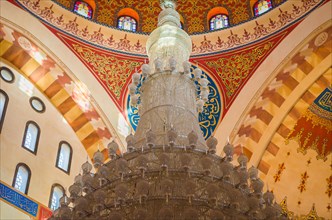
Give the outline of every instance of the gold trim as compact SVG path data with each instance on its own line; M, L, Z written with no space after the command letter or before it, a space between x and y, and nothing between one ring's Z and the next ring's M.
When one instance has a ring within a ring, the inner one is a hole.
M24 210L19 208L11 203L1 198L0 199L2 201L14 208L27 215L30 216L31 219L38 220L39 216L40 208L41 206L46 207L48 207L41 204L41 203L30 197L26 195L14 188L10 185L9 185L1 180L0 179L0 183L8 187L14 191L21 195L38 204L37 214L36 217L32 215Z

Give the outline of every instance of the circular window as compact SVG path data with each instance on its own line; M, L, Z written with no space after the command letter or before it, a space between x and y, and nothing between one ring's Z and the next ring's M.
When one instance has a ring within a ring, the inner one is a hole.
M12 83L13 82L15 77L14 76L14 75L11 70L5 67L1 67L0 70L0 75L3 80L9 83Z
M30 100L30 104L33 109L38 112L41 113L45 111L45 105L42 101L42 100L36 97L31 97Z

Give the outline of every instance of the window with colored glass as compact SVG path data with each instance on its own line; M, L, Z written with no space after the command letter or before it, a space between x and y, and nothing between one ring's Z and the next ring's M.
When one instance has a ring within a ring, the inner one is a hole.
M118 18L118 28L120 29L136 32L136 29L137 23L135 19L129 16L122 16Z
M82 1L76 1L74 5L74 7L73 11L78 14L84 17L89 18L91 19L92 17L93 10L91 6L87 3Z
M254 5L254 15L257 16L262 14L270 10L271 8L272 10L272 4L271 0L261 0L257 1Z
M216 30L224 28L229 26L228 17L228 16L223 14L219 14L214 16L210 19L210 30Z

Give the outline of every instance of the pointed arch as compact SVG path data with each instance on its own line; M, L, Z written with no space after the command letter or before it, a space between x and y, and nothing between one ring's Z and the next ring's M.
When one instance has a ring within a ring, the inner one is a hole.
M29 193L28 192L31 176L31 171L29 167L24 163L18 163L16 167L12 185L14 188L20 191L25 194Z

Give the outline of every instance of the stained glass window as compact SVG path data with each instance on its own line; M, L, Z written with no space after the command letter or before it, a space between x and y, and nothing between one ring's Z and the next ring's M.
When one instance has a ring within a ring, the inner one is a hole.
M30 121L28 122L27 122L22 146L28 150L36 154L37 148L40 132L40 130L38 126L35 122Z
M257 16L262 14L266 12L271 9L272 9L272 4L271 0L260 0L256 2L254 6L254 15Z
M215 30L224 28L229 26L228 17L228 16L223 14L219 14L214 16L210 19L210 30Z
M53 210L55 210L59 208L60 204L60 199L63 197L64 193L64 189L61 185L57 184L55 184L52 186L50 199L49 203L49 207Z
M122 16L118 18L118 28L121 29L127 30L131 31L136 32L137 23L135 19L129 16Z
M69 173L71 162L72 153L72 149L70 145L68 143L64 142L60 142L58 153L56 166L62 170L68 173Z
M84 17L88 18L92 18L92 16L93 10L91 6L85 2L81 1L76 1L74 7L74 12L76 12L78 14L83 16Z
M1 133L2 126L4 121L6 110L8 104L8 100L9 100L8 96L4 91L0 90L0 131Z
M30 178L31 173L29 168L27 165L23 164L18 164L16 168L16 170L13 182L13 187L23 193L27 194Z

